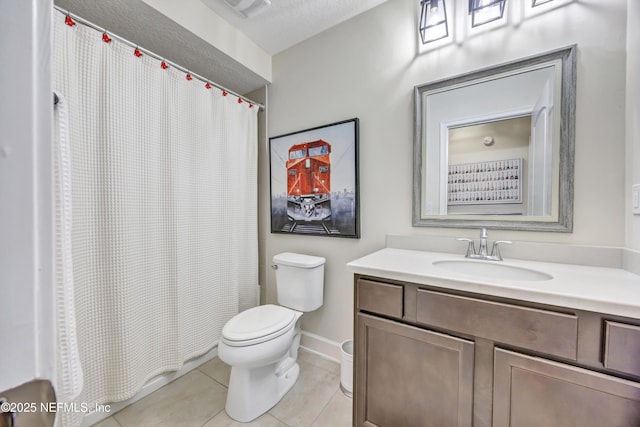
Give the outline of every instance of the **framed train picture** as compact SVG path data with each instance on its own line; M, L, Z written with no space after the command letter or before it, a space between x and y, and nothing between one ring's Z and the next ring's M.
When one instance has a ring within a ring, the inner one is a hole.
M358 156L359 120L354 118L343 121L270 138L271 233L278 233L356 238L360 238L358 172Z

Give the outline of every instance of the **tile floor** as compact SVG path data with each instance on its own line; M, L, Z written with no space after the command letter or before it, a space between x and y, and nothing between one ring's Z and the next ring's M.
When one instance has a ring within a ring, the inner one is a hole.
M267 413L248 424L239 423L229 418L224 409L230 372L230 367L217 358L206 363L94 426L95 427L127 427L158 426L213 427L245 425L263 427L351 427L351 399L345 396L339 389L340 377L340 368L338 364L301 349L299 355L300 375L295 385L283 399Z

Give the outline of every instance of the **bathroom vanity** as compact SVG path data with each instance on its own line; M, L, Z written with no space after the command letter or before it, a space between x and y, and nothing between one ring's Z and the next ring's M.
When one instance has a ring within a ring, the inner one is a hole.
M354 358L354 426L640 426L640 277L620 269L512 260L502 263L487 261L470 261L459 255L388 248L349 263L355 281Z

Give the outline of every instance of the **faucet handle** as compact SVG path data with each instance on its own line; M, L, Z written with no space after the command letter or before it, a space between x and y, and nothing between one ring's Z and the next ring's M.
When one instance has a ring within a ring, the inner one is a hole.
M475 247L475 245L473 239L465 238L458 238L455 240L459 241L468 242L467 252L465 256L466 257L468 258L476 254Z
M493 243L492 252L491 251L491 256L496 258L501 261L503 260L500 250L500 245L503 244L512 244L512 242L510 241L502 240L498 240Z

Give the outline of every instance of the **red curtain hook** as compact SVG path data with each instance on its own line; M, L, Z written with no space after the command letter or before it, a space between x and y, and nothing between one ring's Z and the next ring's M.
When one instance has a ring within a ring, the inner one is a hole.
M137 46L134 51L134 55L137 57L139 57L143 56L143 55L140 50L139 50Z
M229 94L227 92L223 90L222 92L222 96L226 96Z
M251 102L249 105L249 108L253 108L253 104Z
M111 39L105 31L102 36L102 40L106 43L110 43L112 41L112 37Z
M187 73L186 75L186 79L189 81L193 80L192 79L192 75L191 77L190 73Z
M206 90L207 89L211 89L212 86L211 85L208 81L205 85Z
M242 98L238 98L237 102L239 103L237 104L241 104L243 102Z
M167 69L168 67L168 66L164 60L161 63L162 70L163 69Z
M70 16L68 13L65 18L65 21L66 25L71 26L71 27L75 25L77 25L76 24Z

